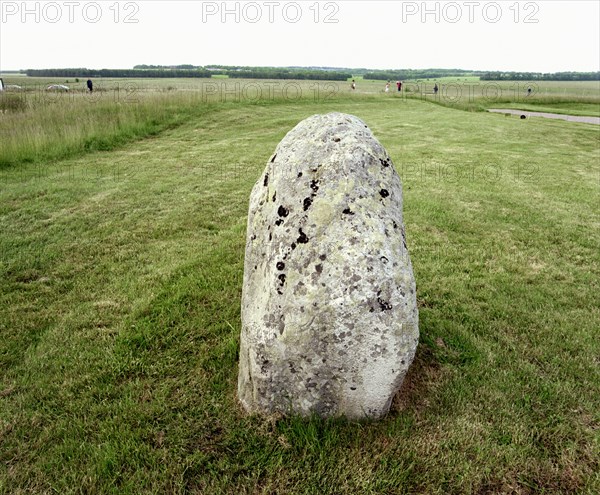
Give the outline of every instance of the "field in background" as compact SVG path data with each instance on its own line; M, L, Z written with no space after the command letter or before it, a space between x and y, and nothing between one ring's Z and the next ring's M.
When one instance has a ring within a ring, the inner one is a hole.
M354 93L345 84L303 81L97 80L97 102L81 91L49 95L34 86L24 92L25 107L0 114L3 149L0 185L0 494L48 493L357 494L561 494L600 492L599 255L600 138L597 126L539 119L524 120L479 112L466 112L427 101L431 96L407 97L381 93L381 85L360 81ZM390 154L403 180L406 231L417 282L421 337L416 359L390 415L378 423L245 417L235 399L246 217L250 191L277 143L301 118L329 111L342 111L362 117ZM570 102L599 97L588 83L549 85L546 93L573 92ZM120 100L122 84L133 84L125 94L137 100Z
M201 116L213 104L248 104L329 102L350 97L398 100L419 99L462 110L483 111L489 108L512 108L578 115L600 116L600 82L543 82L531 84L524 82L478 82L472 78L440 80L438 94L433 93L434 80L404 81L403 93L398 93L393 80L388 94L384 92L385 82L358 80L357 89L352 91L349 83L317 81L206 79L96 79L93 94L86 92L85 79L31 78L13 75L5 78L5 84L21 86L21 90L11 90L0 94L0 134L3 144L0 150L0 168L24 162L41 162L95 150L107 150L144 136L152 135L190 119ZM70 92L46 91L49 84L64 84L70 87Z

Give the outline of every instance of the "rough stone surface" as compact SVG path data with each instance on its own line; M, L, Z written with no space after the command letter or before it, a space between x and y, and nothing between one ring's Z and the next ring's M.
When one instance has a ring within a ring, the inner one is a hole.
M362 120L350 115L331 113L311 117L301 122L283 138L252 191L249 211L242 300L242 325L238 396L247 411L266 414L276 412L326 416L344 415L349 418L379 417L387 412L414 356L418 341L418 319L414 277L406 246L402 215L402 194L401 183L390 157Z

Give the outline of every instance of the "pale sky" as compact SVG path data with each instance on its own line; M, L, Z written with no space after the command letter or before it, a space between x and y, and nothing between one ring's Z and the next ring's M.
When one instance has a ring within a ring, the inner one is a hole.
M176 65L323 66L359 68L450 68L547 72L600 70L600 0L474 1L420 1L378 0L294 1L277 0L253 1L197 1L137 0L133 1L101 0L14 1L0 0L0 70L77 67L100 68L132 68L135 64Z

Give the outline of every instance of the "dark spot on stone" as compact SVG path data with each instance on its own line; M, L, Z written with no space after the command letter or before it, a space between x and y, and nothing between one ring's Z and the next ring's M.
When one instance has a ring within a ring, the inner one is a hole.
M350 387L351 391L352 389L353 391L357 389L357 387Z
M385 189L383 189L380 191L380 195L384 198L388 197L389 196L389 192Z
M270 174L266 173L264 179L263 184L265 187L268 186L269 180L269 175Z
M251 241L254 241L256 239L256 235L252 235L251 237Z
M369 311L370 313L374 312L374 308L372 307L371 306Z
M396 222L394 220L393 224L393 228L396 229L398 228L398 226Z
M309 388L315 388L317 387L317 383L315 382L310 382L312 383L307 383L306 387Z
M280 261L276 264L276 268L279 270L283 270L285 267L285 263L284 263Z
M336 137L332 139L334 140L332 141L336 142L340 142L342 140L338 137Z
M283 220L282 219L278 219L275 223L276 226L281 226L279 225L283 224Z
M380 159L380 162L383 167L388 167L390 165L389 160Z
M293 242L291 245L292 250L295 250L296 246L295 242L294 244Z
M301 172L299 172L297 176L297 178L298 178L302 177L303 173Z
M281 217L287 217L289 214L289 210L284 207L281 204L278 209L278 215Z
M274 203L276 200L276 190L273 195L272 200Z
M320 260L324 261L327 257L325 254L323 254L319 256Z
M283 286L285 284L286 276L285 274L281 274L278 276L279 282L280 280L280 285Z
M354 215L354 212L351 211L350 208L347 208L343 210L343 214Z
M307 211L309 207L310 207L312 203L312 199L310 198L305 198L303 202L303 205L304 211Z
M257 265L255 265L254 270L257 270Z
M272 233L269 233L269 241L272 241Z
M280 295L283 295L283 292L279 289L277 289L277 293Z
M271 160L271 164L272 163L275 161L277 154L274 154L274 155Z
M269 360L265 360L262 362L261 369L261 373L266 374L267 372L267 368L270 362Z
M299 229L300 236L298 237L297 242L300 244L304 244L308 243L309 239L306 235L302 230L303 229Z
M383 256L380 258L383 263L387 264L389 261L387 257Z
M403 364L405 364L405 360L401 360L401 364L405 365Z
M310 188L316 193L318 191L319 187L318 185L319 181L317 180L312 180L310 184Z
M384 301L379 298L377 300L380 306L380 308L382 311L391 310L392 308L391 304L389 304L389 302Z
M315 268L316 272L320 274L321 272L322 274L323 269L323 265L321 264L319 264L315 266Z

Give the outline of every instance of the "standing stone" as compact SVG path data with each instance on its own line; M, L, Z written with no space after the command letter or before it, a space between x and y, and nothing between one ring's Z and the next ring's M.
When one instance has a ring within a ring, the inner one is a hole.
M326 416L344 415L351 419L382 416L386 413L413 359L418 341L418 318L414 278L406 246L402 215L402 192L400 179L388 154L362 120L350 115L332 113L312 116L301 122L283 138L252 191L249 211L242 297L242 325L238 388L239 399L247 411L266 414L276 412Z

